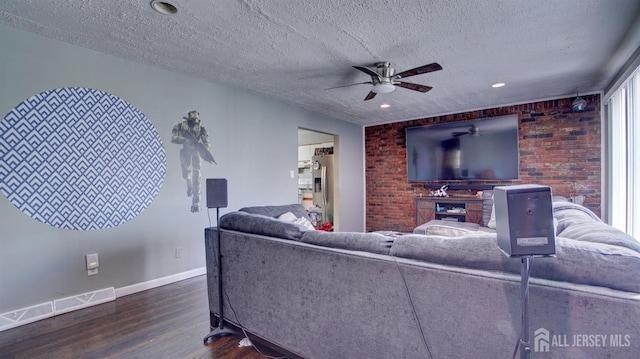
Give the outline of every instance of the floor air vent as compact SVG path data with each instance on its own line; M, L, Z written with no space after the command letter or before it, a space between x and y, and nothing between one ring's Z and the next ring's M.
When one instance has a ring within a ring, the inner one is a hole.
M62 298L54 301L54 313L57 315L99 304L115 300L116 298L115 293L115 289L112 287L66 298Z
M0 314L0 331L2 331L50 317L54 316L53 305L52 301L45 303L21 309L11 312Z

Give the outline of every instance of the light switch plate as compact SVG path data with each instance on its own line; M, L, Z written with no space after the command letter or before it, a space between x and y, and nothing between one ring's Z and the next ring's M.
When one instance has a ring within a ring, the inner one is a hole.
M95 269L99 267L99 258L97 253L93 254L90 254L86 255L86 269L89 270Z

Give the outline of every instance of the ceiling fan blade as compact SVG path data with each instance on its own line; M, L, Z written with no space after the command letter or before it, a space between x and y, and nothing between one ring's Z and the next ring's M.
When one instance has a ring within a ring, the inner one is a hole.
M433 63L425 65L401 72L395 75L397 77L404 78L418 75L431 72L442 70L442 67L437 63Z
M400 82L396 84L396 85L401 87L420 92L425 93L431 90L433 88L429 86L412 83L404 82Z
M367 84L373 84L373 82L372 81L368 81L366 82L356 83L344 85L334 87L326 88L325 90L335 89L340 88L352 86L356 85Z
M372 91L371 90L365 98L364 101L370 100L374 98L376 95L376 93Z
M352 66L355 68L371 76L378 77L379 79L380 75L379 74L372 70L366 67L360 66Z

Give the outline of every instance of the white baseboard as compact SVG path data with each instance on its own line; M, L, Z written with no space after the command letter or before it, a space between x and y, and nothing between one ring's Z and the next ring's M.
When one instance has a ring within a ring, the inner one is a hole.
M6 330L68 312L112 301L120 297L176 282L198 276L206 274L206 267L201 267L192 270L128 286L115 289L115 297L114 294L114 288L107 288L97 291L51 301L5 313L0 313L0 332Z
M206 267L201 267L189 271L183 272L168 276L160 278L155 279L148 281L127 286L126 287L116 288L115 293L117 298L146 290L165 285L173 283L179 281L206 274Z
M113 287L103 289L79 295L58 299L53 302L54 306L54 314L58 315L81 309L115 300L115 291Z
M10 312L0 314L0 332L6 330L54 316L53 302L47 302L29 307L23 308Z

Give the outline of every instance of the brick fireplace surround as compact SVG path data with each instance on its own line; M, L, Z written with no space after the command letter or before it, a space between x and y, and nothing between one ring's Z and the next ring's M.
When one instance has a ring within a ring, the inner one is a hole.
M430 190L424 185L439 186L446 182L408 183L406 171L405 128L410 127L514 114L519 116L520 179L516 181L498 182L455 182L464 185L484 184L500 185L534 183L551 186L553 194L563 196L582 195L586 197L584 205L600 215L601 181L601 115L600 94L581 96L589 103L583 112L574 112L571 108L571 98L544 101L413 120L365 127L366 182L366 231L383 230L410 232L415 226L415 196L428 195ZM475 193L475 190L459 190L461 194Z

